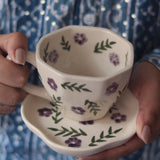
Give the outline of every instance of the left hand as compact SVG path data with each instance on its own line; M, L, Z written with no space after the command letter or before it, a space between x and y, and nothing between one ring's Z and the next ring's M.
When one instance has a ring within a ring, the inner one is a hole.
M14 32L12 33L4 34L0 34L0 115L4 114L8 114L14 111L19 103L23 101L27 94L23 89L22 89L27 82L28 81L29 73L29 69L28 67L24 65L28 48L27 47L28 45L26 36L22 33L18 32ZM10 57L12 61L8 60L6 56Z
M94 155L83 157L78 157L77 160L112 160L121 157L125 156L139 149L146 143L151 142L157 138L160 134L160 71L154 66L151 63L147 62L143 62L138 64L137 64L134 69L131 79L129 87L139 102L139 112L137 116L136 123L136 130L137 134L131 139L126 143L118 147L113 148Z

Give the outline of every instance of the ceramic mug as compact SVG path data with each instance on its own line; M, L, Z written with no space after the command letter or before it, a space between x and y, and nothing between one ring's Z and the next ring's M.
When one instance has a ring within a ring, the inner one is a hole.
M104 117L108 111L127 86L130 76L133 64L134 55L133 54L133 48L131 43L107 29L94 27L80 26L68 26L48 34L40 39L36 48L36 54L29 53L26 60L37 67L44 88L27 84L24 88L29 93L52 100L52 103L57 107L61 107L65 116L74 120L81 121L95 120Z

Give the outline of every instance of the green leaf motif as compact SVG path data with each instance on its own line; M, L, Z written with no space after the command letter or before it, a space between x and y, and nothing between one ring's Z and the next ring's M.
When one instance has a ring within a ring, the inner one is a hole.
M86 134L82 129L79 128L79 130L73 129L75 128L70 127L70 129L64 128L66 127L61 126L61 129L53 128L47 128L51 130L51 131L58 132L54 135L57 136L63 135L61 136L65 137L69 136L74 137L83 136L87 136L87 132Z
M125 85L123 89L118 91L117 100L119 99L127 87L128 85L129 84Z
M112 112L113 114L114 109L115 111L119 110L117 107L117 106L114 102L112 106L109 110L110 115Z
M115 134L121 131L123 129L121 128L114 131Z
M53 94L53 102L49 103L53 106L60 107L62 103L61 98L62 97L55 97Z
M113 41L112 41L111 40L110 45L113 45L117 43Z
M56 128L47 128L53 131L58 131L58 129Z
M103 138L104 136L104 131L102 131L100 135L100 138Z
M111 133L112 135L112 127L110 127L108 131L109 136Z
M49 41L44 49L44 54L43 58L44 62L48 63L47 62L48 52L49 45Z
M81 92L81 91L88 92L92 92L92 91L86 88L85 89L86 84L80 84L80 85L77 83L73 83L73 84L70 82L66 82L60 85L65 89L68 89L72 91L76 91Z
M70 51L71 47L69 44L69 41L65 41L64 35L63 37L62 35L61 42L60 44L62 45L62 49L69 51Z
M62 114L59 110L59 107L62 105L59 105L63 102L61 102L61 98L59 97L56 98L53 94L53 102L50 102L50 103L52 106L53 116L52 114L52 119L56 125L57 124L62 120L64 119L62 118L60 118L61 113Z
M105 41L97 42L95 46L94 51L96 53L101 53L106 50L109 49L110 49L113 47L111 46L117 43L114 41L109 42L109 39L108 39Z
M56 106L56 110L54 109L52 109L53 113L52 120L53 120L55 124L58 124L62 119L63 121L63 118L59 118L59 117L61 114L61 112L58 112L58 108Z
M84 104L85 105L87 105L89 110L91 111L89 112L91 112L96 116L98 112L99 111L100 111L99 107L101 106L96 105L98 104L89 100L86 100Z
M94 135L91 139L91 143L87 146L93 147L98 145L99 143L106 142L107 139L111 138L115 138L117 136L115 134L119 133L123 128L120 128L113 131L112 127L110 126L108 130L108 134L106 135L105 136L104 131L101 132L99 138L96 139L96 137Z
M128 51L125 56L125 66L127 66L128 58Z

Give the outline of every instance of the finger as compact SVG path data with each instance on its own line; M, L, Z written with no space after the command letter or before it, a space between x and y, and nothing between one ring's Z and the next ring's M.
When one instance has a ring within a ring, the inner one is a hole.
M20 64L24 65L26 57L27 49L27 39L24 34L23 34L19 32L13 32L15 33L5 34L0 35L0 48L6 53L7 53L12 60L14 62L18 64Z
M4 108L6 107L1 104L8 105L8 107L13 107L23 101L27 93L21 89L17 88L13 88L8 86L6 86L2 84L0 84L0 101L1 105L0 105L2 109L2 107Z
M160 87L160 73L158 69L150 63L146 62L144 62L137 65L134 70L133 75L131 79L130 87L134 94L137 98L139 101L139 112L137 118L136 124L137 128L137 133L139 137L140 138L146 143L151 142L156 139L156 138L160 133L160 106L160 93L159 95Z
M152 86L148 86L148 89L146 89L144 94L140 98L141 104L140 102L140 107L139 112L137 118L137 133L138 135L146 144L153 141L159 135L160 131L160 111L160 105L159 101L160 99L160 95L157 91L156 93L157 87L158 86L154 86L154 83ZM145 96L145 100L144 98ZM160 90L160 87L159 88Z
M2 83L6 85L14 87L21 88L25 85L28 79L29 75L29 70L27 66L23 66L17 65L11 61L7 60L6 58L1 55L0 56L0 83Z
M12 106L2 104L1 106L0 104L0 115L12 113L16 108L16 105L10 105Z
M106 150L100 153L94 155L83 157L77 157L77 159L75 160L111 160L121 157L128 155L128 154L133 152L137 150L143 146L144 144L144 142L142 141L135 135L130 141L125 144L123 144L123 145L112 149Z

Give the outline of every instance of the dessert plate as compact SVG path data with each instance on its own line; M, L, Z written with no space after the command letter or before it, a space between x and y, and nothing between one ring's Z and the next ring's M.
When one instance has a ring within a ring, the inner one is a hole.
M97 153L105 150L111 148L121 145L125 143L135 134L136 130L136 118L138 110L138 102L136 98L132 94L128 88L121 96L115 104L111 107L109 111L104 118L94 121L90 121L80 122L69 119L63 116L63 109L57 107L52 103L47 100L34 96L28 95L22 104L21 110L21 114L24 121L30 130L40 137L49 147L58 152L65 154L74 156L89 155Z

